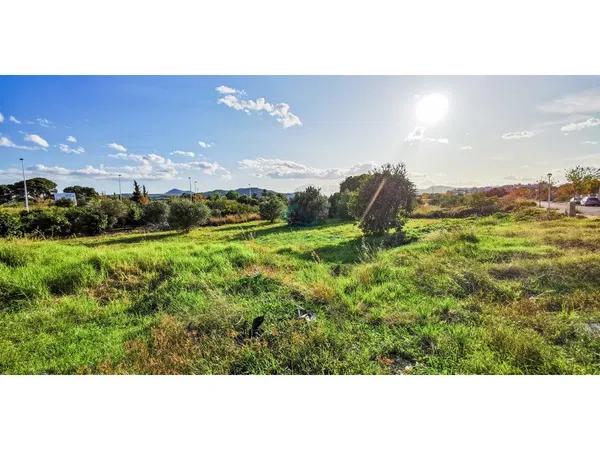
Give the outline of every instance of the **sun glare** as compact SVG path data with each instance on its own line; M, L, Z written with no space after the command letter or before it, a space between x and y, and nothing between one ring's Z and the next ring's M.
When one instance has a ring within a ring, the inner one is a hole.
M448 111L449 102L445 95L437 93L429 94L423 97L417 102L416 113L418 121L428 125L434 124L444 119Z

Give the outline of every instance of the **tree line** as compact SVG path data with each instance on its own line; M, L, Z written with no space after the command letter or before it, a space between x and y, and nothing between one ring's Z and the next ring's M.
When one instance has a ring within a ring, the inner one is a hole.
M260 197L256 194L250 197L231 190L224 196L216 194L206 198L199 194L186 193L180 197L167 200L151 200L145 188L134 181L133 193L128 199L121 199L116 196L101 196L92 187L70 186L63 191L75 193L77 206L73 205L69 199L58 199L52 206L37 208L17 214L0 210L0 236L38 235L46 236L95 235L109 230L143 227L154 229L169 229L188 230L205 224L212 218L236 216L240 221L260 218L272 222L285 218L290 225L305 226L318 225L328 218L354 219L365 234L384 234L391 230L400 233L405 220L416 203L415 187L409 179L404 164L387 164L369 173L346 178L340 185L340 191L327 198L317 187L309 187L288 200L286 195L263 191ZM56 191L56 183L39 177L27 181L29 196L35 201L47 201ZM13 185L4 185L9 192L5 198L12 202L24 196L21 182Z

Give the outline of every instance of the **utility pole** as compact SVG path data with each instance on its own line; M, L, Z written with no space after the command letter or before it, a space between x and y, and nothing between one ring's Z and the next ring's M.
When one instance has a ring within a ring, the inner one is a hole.
M191 177L188 177L189 183L189 189L191 200L194 201L193 196L192 186Z
M119 200L122 200L121 183L121 174L118 175L119 192Z
M20 158L20 160L22 164L22 171L24 187L25 207L26 211L29 212L28 195L26 181L24 169L24 159L22 158Z

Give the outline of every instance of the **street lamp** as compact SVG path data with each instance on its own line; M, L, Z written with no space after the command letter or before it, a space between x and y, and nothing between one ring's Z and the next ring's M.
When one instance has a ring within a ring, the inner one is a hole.
M119 200L122 200L121 183L121 174L118 174L119 193Z
M19 158L22 164L22 171L24 187L25 207L26 211L29 212L28 195L26 181L24 169L24 160L23 158Z

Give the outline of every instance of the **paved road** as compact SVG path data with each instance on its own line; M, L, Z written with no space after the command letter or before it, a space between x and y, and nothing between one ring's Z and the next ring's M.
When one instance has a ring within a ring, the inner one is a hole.
M600 207L587 207L577 205L577 212L583 215L590 217L600 217ZM563 212L567 209L567 202L550 202L550 208L553 209L559 210ZM542 207L546 208L548 202L541 202Z

